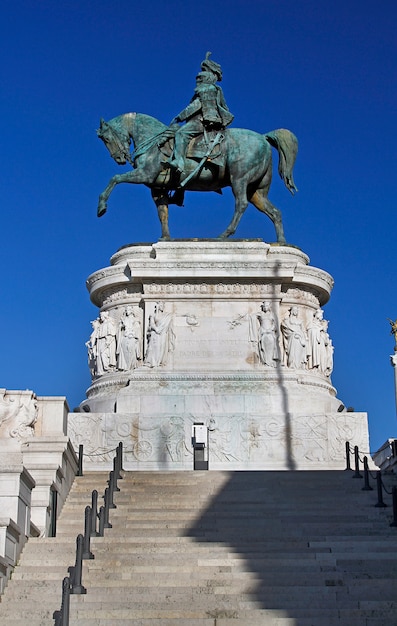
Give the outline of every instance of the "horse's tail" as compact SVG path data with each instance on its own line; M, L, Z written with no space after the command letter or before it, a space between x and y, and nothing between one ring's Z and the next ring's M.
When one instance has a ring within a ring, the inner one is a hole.
M293 179L293 169L295 162L298 149L298 141L295 135L290 131L286 129L278 129L264 135L265 137L272 146L278 150L279 156L278 171L288 190L293 194L298 191Z

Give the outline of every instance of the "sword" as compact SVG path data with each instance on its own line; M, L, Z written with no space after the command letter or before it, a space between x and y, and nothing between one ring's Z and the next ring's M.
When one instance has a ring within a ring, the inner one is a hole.
M188 182L200 171L207 160L211 154L214 148L221 140L222 135L221 132L218 132L213 141L208 148L205 154L194 170L184 179L181 181L179 186L182 188L185 187Z

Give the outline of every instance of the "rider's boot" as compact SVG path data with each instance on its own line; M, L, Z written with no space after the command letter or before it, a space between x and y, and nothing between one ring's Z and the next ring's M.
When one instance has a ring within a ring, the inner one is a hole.
M183 188L177 188L169 199L169 204L174 204L182 207L184 202L184 197L185 193Z

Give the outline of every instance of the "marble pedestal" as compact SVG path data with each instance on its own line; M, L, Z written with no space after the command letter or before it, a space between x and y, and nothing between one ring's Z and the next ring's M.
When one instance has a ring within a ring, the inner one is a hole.
M351 440L363 450L369 450L366 414L346 412L331 383L332 349L325 320L317 320L317 335L324 345L313 347L317 311L328 301L333 283L332 277L324 271L310 266L308 257L296 247L265 244L262 240L181 240L125 246L112 256L110 266L94 273L87 281L91 299L101 310L88 346L93 380L79 413L68 414L68 430L74 445L83 444L88 466L100 469L113 458L113 450L120 440L125 444L125 469L193 469L192 425L200 421L208 427L208 456L210 469L343 469L345 440Z

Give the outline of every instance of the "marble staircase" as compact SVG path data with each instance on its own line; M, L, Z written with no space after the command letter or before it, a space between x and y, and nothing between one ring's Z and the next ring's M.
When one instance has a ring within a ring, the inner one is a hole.
M363 482L348 471L327 471L273 472L181 471L175 472L126 472L114 497L117 508L110 511L111 529L105 530L105 536L91 539L91 547L96 559L83 561L83 584L87 589L87 595L71 595L70 626L83 625L115 626L123 624L137 626L397 626L397 529L390 527L391 508L376 508L376 491L362 491ZM53 612L61 607L61 582L75 558L76 535L84 530L84 507L91 503L91 490L103 493L108 475L103 472L93 472L76 479L59 519L56 538L31 538L26 545L18 565L0 603L0 624L12 626L43 626L54 624Z

